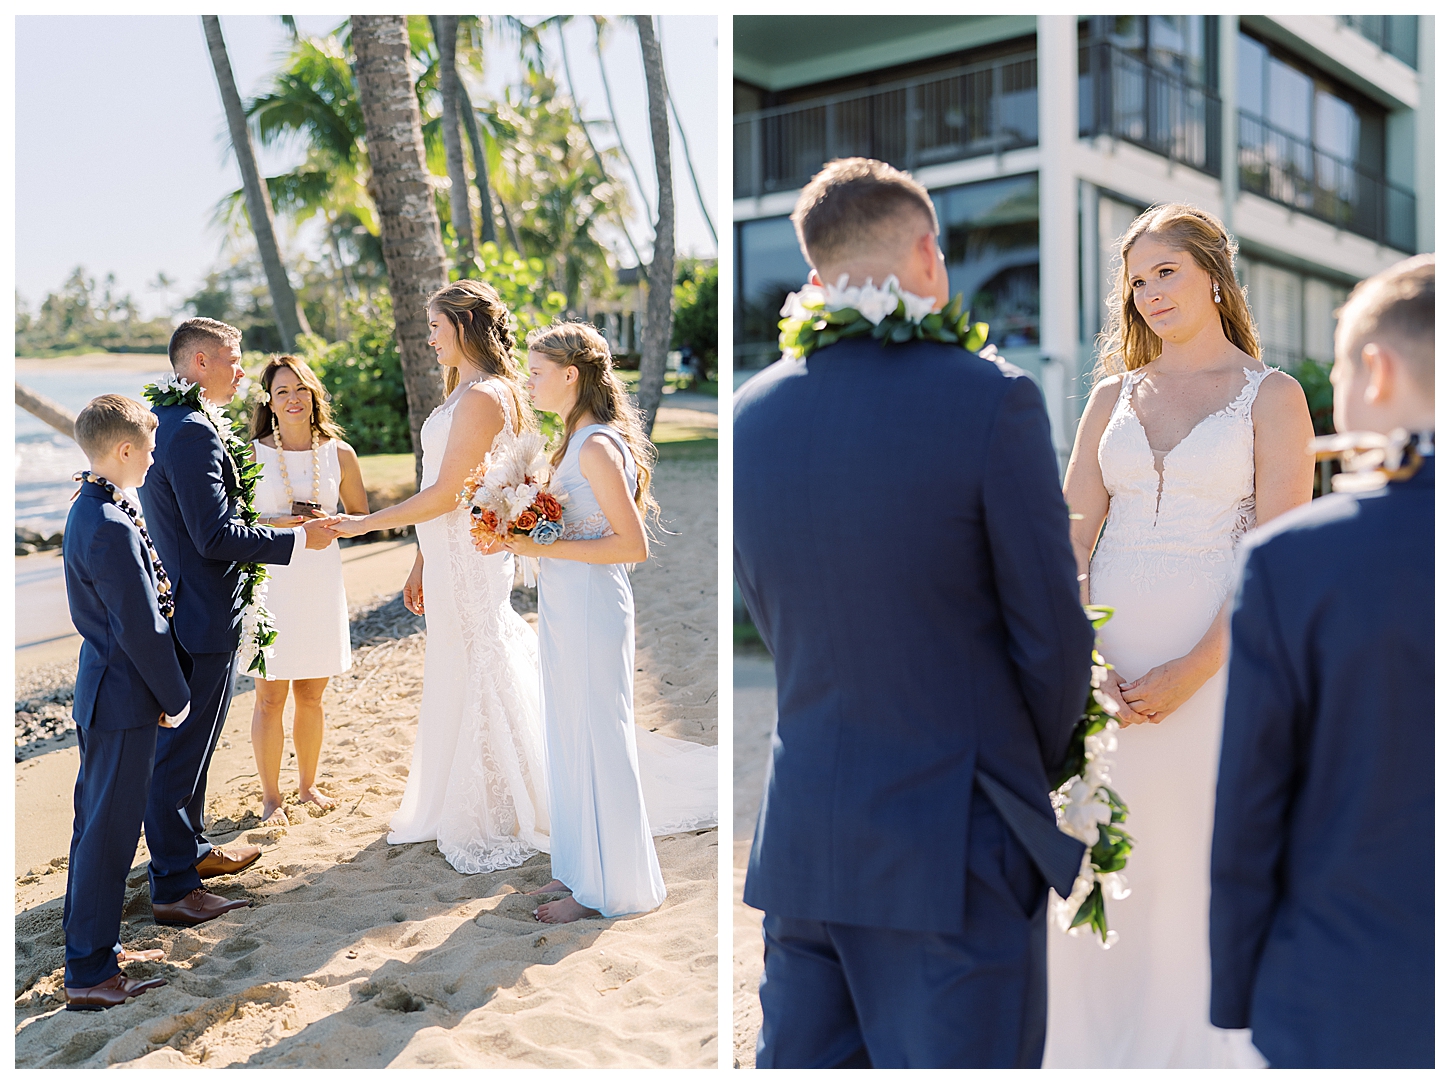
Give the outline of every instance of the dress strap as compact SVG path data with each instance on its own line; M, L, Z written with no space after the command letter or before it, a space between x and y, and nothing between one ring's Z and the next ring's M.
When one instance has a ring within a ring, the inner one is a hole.
M1229 406L1226 412L1231 415L1242 416L1250 413L1262 382L1271 372L1280 371L1273 366L1265 366L1265 368L1257 371L1244 367L1243 371L1246 377L1245 385L1235 399Z

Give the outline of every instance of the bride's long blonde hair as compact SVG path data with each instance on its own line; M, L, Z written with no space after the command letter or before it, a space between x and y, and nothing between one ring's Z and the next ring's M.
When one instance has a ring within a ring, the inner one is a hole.
M1117 255L1114 261L1117 289L1109 300L1108 324L1098 338L1098 358L1093 381L1141 368L1158 357L1162 350L1162 342L1136 307L1127 261L1130 249L1141 237L1151 234L1173 249L1184 252L1219 285L1221 298L1217 305L1224 332L1229 341L1256 360L1261 356L1260 343L1244 290L1237 281L1234 263L1239 246L1215 215L1186 203L1169 203L1148 208L1131 225L1117 244Z

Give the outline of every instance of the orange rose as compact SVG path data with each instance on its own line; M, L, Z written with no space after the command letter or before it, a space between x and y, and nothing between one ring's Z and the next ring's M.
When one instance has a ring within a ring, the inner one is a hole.
M515 523L516 529L525 532L531 531L537 524L539 517L531 507L520 514Z
M544 519L559 521L562 517L562 508L556 497L548 492L541 492L537 498L536 505Z
M498 535L498 518L496 512L491 509L484 509L475 517L481 526L492 534Z

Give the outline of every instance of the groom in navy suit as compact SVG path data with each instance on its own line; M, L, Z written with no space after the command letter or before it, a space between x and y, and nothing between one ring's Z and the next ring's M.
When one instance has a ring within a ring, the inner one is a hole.
M240 871L256 861L261 851L246 845L221 852L203 836L207 769L227 716L240 634L240 563L288 564L302 548L324 549L336 536L336 519L315 519L289 530L245 526L237 520L238 464L232 462L213 424L202 411L180 404L153 408L159 423L155 463L139 493L155 543L175 585L175 630L195 662L190 681L192 712L185 724L160 736L145 821L153 913L159 924L195 925L248 902L230 900L204 891L201 878ZM170 339L169 354L174 373L200 387L203 395L219 408L231 401L242 378L239 330L218 321L197 317L182 323Z
M1047 793L1087 694L1093 633L1083 611L1043 395L1022 371L942 342L881 343L870 337L845 339L800 359L781 360L740 388L735 407L735 571L742 594L777 668L778 720L767 786L755 834L744 899L766 913L758 1067L1037 1067L1045 1035L1047 887L1069 894L1084 848L1057 830ZM880 162L852 158L831 163L805 187L792 218L816 282L882 283L894 274L904 290L943 306L948 284L931 197L914 179Z
M1212 969L1211 1022L1221 1028L1251 1028L1254 1044L1274 1067L1333 1068L1434 1067L1434 781L1434 256L1417 256L1359 284L1340 313L1333 372L1335 426L1343 434L1393 435L1406 458L1378 489L1338 492L1284 515L1247 539L1235 612L1214 826L1210 918Z

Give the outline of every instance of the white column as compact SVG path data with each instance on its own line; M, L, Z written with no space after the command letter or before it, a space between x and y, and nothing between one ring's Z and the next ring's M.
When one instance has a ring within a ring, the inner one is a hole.
M1065 401L1075 374L1078 345L1077 271L1078 261L1077 197L1073 165L1077 141L1077 15L1062 14L1037 16L1038 125L1041 154L1039 172L1040 346L1043 357L1043 386L1061 464L1065 467L1074 434L1069 427L1070 410Z
M1236 203L1238 195L1238 105L1237 46L1239 17L1235 15L1220 15L1218 19L1219 44L1218 53L1218 87L1221 104L1221 147L1223 212L1221 216L1226 230L1233 234Z
M1415 158L1415 189L1417 208L1417 251L1433 252L1436 246L1434 217L1435 213L1435 16L1420 14L1418 29L1419 42L1418 69L1420 77L1420 104L1417 114Z

